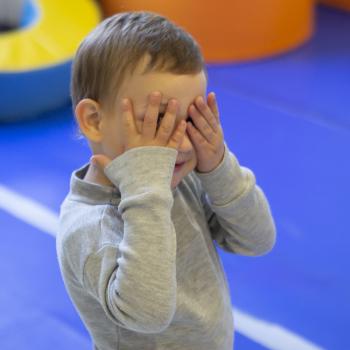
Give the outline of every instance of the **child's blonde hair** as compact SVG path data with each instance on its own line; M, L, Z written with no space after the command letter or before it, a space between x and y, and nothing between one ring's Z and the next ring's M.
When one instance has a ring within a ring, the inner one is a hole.
M166 18L157 14L148 12L125 12L117 14L106 19L97 26L83 41L77 51L72 68L71 95L74 108L81 99L90 98L110 106L127 74L132 74L137 65L147 53L151 59L144 73L154 70L163 71L179 74L196 74L205 69L205 64L198 45L192 36Z

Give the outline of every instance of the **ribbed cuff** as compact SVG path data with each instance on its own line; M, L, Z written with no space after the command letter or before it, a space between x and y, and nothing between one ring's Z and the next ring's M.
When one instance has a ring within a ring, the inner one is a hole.
M132 148L116 158L105 168L104 172L113 184L119 188L121 193L126 193L130 194L143 192L148 189L153 188L161 189L166 188L170 190L170 186L178 151L171 148L159 146L144 146L142 147Z
M229 203L241 194L245 187L245 178L237 159L229 150L225 142L225 151L223 160L215 169L208 173L201 173L194 171L197 177L200 179L203 189L207 194L212 204L219 206Z

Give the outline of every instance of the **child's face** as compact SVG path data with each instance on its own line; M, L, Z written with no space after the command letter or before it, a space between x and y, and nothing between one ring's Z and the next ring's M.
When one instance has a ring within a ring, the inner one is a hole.
M160 107L160 112L164 112L169 99L174 98L179 102L179 111L176 122L176 126L180 120L186 120L188 117L188 108L198 95L206 99L206 77L203 71L194 75L181 75L164 72L152 72L145 74L141 74L137 69L134 74L124 82L118 95L115 113L110 113L104 120L104 138L102 142L104 153L112 159L124 152L123 147L123 136L121 133L121 99L127 97L132 100L135 122L139 132L141 132L144 115L147 107L149 94L154 91L159 91L162 95L161 103L165 105ZM175 188L184 177L195 168L197 161L194 148L186 131L182 144L179 147L176 163L185 162L180 168L176 167L174 170L171 188Z

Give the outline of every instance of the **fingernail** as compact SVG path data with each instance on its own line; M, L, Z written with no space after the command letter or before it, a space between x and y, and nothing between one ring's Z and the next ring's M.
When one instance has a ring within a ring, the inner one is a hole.
M168 102L168 106L171 108L177 108L178 104L176 99L172 99Z
M122 107L124 110L128 110L129 104L129 102L127 98L124 98L122 101Z
M151 93L150 96L150 101L153 103L158 103L159 100L161 96L161 93L157 91L155 91Z

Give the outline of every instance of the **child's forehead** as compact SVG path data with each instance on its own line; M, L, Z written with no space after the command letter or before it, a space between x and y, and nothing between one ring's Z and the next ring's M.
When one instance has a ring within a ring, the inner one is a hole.
M205 96L205 92L204 94L199 91L195 94L190 92L187 94L178 95L174 94L170 96L163 95L161 103L160 102L159 112L165 112L168 104L171 99L176 99L178 102L178 115L183 116L187 115L189 106L192 104L197 96ZM148 100L149 94L144 95L139 104L135 100L135 109L139 114L143 115L147 108L148 104Z
M193 74L176 74L169 72L151 72L143 74L133 74L131 78L127 80L123 90L121 93L121 98L128 97L133 101L134 107L136 106L140 109L145 109L148 104L148 99L150 94L155 91L160 92L162 96L161 101L161 108L165 109L167 104L170 99L177 99L180 105L180 109L188 108L189 104L198 96L205 96L207 83L205 73L203 71Z

